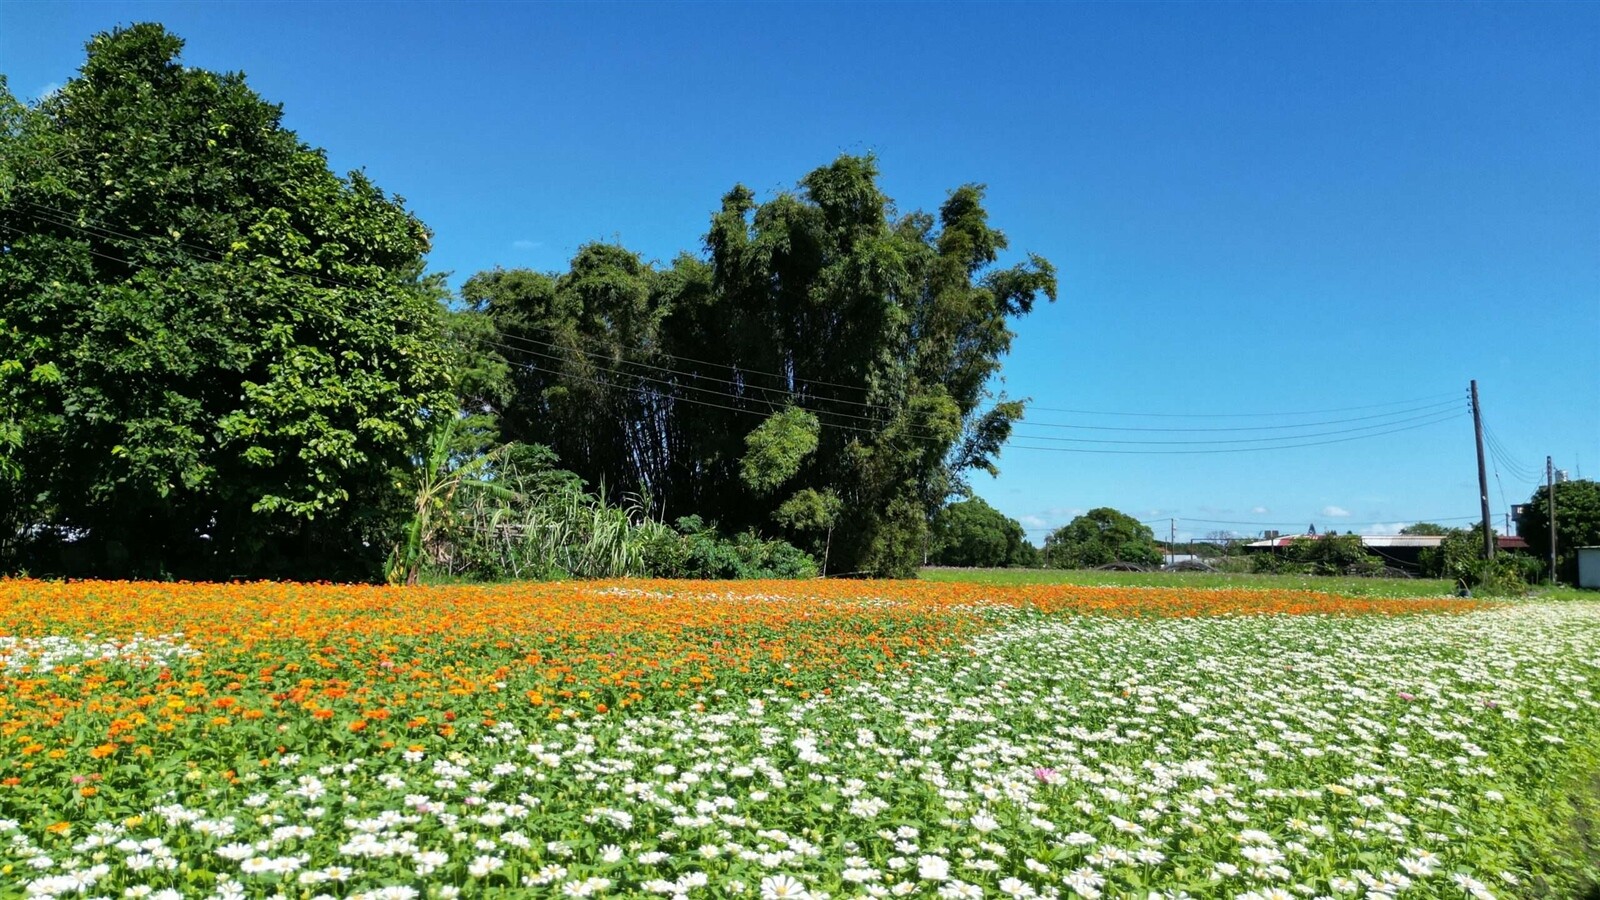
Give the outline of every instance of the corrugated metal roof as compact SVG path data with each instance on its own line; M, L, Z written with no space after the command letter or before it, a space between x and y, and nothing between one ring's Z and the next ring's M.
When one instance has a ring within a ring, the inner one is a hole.
M1398 548L1403 547L1430 548L1439 546L1443 540L1443 536L1427 535L1373 535L1361 537L1365 546Z

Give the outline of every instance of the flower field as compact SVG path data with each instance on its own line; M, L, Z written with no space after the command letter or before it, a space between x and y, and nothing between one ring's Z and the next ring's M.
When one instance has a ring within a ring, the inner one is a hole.
M1449 600L1352 599L1307 592L848 582L646 582L397 589L319 585L0 582L0 896L67 897L985 897L1575 897L1595 859L1575 843L1600 770L1600 604L1495 605Z

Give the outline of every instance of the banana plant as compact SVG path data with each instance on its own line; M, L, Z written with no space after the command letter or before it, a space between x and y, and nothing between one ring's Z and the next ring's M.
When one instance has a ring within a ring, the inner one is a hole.
M426 451L412 474L414 497L412 516L402 540L390 554L387 576L390 583L418 584L423 563L441 531L450 519L458 492L463 489L485 491L498 496L511 497L515 494L502 485L481 477L501 454L503 448L499 447L461 459L456 447L456 438L460 428L460 418L452 416L442 421L433 431Z

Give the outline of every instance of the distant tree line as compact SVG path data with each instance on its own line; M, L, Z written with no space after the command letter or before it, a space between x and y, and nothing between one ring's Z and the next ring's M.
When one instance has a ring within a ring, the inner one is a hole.
M949 504L935 517L929 561L935 565L973 567L1015 567L1090 568L1119 563L1148 567L1162 564L1164 551L1149 527L1116 510L1105 507L1090 510L1046 535L1042 550L1027 542L1022 524L1000 513L980 498L974 497Z

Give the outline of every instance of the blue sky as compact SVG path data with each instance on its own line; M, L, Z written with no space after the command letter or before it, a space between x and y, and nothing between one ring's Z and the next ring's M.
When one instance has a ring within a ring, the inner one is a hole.
M878 154L885 189L903 210L935 208L960 183L986 182L992 221L1010 235L1013 252L1040 252L1061 269L1061 300L1020 321L1002 388L1039 406L1019 431L1037 436L1167 441L1323 435L1366 439L1258 452L1167 453L1284 444L1069 444L1017 436L997 479L975 477L977 493L1042 535L1085 509L1109 504L1184 536L1264 528L1387 531L1418 518L1475 519L1478 493L1466 383L1478 378L1486 417L1508 459L1489 480L1495 518L1530 493L1547 453L1575 475L1600 476L1600 15L1600 4L837 4L17 3L0 3L0 68L17 94L31 99L72 77L91 33L134 21L159 20L186 39L189 65L245 72L256 91L285 107L287 123L343 170L359 167L406 201L436 233L432 265L461 279L490 266L559 268L583 242L614 239L659 261L696 247L722 192L741 181L766 197L843 152ZM1159 455L1024 450L1020 445L1163 451ZM1463 415L1432 424L1416 417L1453 398ZM1105 428L1213 429L1271 425L1266 431L1101 431Z

